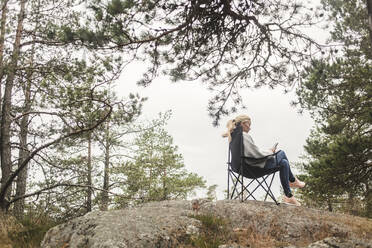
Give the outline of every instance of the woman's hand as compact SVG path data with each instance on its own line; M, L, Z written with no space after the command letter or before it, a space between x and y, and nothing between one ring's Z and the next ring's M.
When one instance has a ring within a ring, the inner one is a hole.
M274 153L275 153L278 145L278 143L275 143L273 147L272 149L271 147L271 151Z

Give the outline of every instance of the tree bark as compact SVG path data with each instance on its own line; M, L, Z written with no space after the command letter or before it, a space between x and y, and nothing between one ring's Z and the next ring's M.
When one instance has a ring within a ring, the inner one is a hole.
M372 46L372 0L367 0L367 7L368 15L369 31L370 38L371 48Z
M12 169L11 151L10 138L11 115L12 101L12 91L14 83L18 62L20 51L20 44L23 28L23 22L25 14L25 5L27 0L22 0L20 4L21 4L18 19L15 42L14 41L13 52L11 62L8 72L4 93L2 111L2 116L0 129L0 152L1 160L0 158L2 174L1 183L1 191L5 190L3 199L0 198L0 205L2 206L4 202L3 201L10 198L12 185L10 185L5 189L7 183L11 175Z
M109 201L109 197L108 193L109 189L109 178L110 158L110 149L109 130L109 120L107 123L106 129L105 148L105 156L104 173L103 190L105 191L102 191L102 207L101 205L102 210L106 210L108 209Z
M3 78L4 70L4 66L3 59L4 53L5 35L5 31L7 15L8 8L7 7L8 0L3 0L1 6L1 13L0 32L0 113L1 111L1 101L2 93L1 88L2 90L1 83Z
M24 116L22 117L20 125L20 144L18 164L18 169L29 155L29 151L27 146L28 140L28 127L29 115L24 113L28 113L31 109L31 82L32 72L29 72L27 76L26 83L24 91L25 99L23 111ZM28 170L28 166L25 166L20 172L17 177L16 186L16 193L15 197L20 197L25 195L26 191ZM25 199L23 198L15 203L14 208L14 216L19 219L23 218L25 203ZM33 57L31 57L31 68L33 63Z
M87 168L87 184L88 186L92 186L92 174L91 151L91 144L92 140L91 136L91 132L89 132L88 137L88 149ZM91 212L92 210L92 189L93 188L89 187L87 189L87 197L86 208L87 212Z
M331 212L333 212L333 208L331 200L328 199L327 202L328 211Z
M347 212L351 215L355 215L355 205L354 203L355 201L353 192L348 192L347 205Z
M372 192L370 186L370 182L367 181L365 185L366 185L365 202L366 206L365 213L366 217L371 218L372 218Z
M166 174L167 176L166 168L164 168L163 173L163 177L162 182L163 180L162 184L163 182L163 196L162 200L167 200L168 196L168 192L166 182Z
M163 152L162 166L164 167L163 170L162 180L163 192L162 200L167 200L168 196L167 186L166 184L167 168L166 163L167 163L164 158L166 157L165 153Z

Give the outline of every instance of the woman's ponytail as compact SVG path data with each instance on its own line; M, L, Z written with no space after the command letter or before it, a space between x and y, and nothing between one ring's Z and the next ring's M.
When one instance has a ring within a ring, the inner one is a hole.
M235 129L236 125L235 124L235 120L233 119L234 120L229 120L226 125L227 129L227 132L226 132L222 134L222 137L228 137L228 140L231 141L231 132Z

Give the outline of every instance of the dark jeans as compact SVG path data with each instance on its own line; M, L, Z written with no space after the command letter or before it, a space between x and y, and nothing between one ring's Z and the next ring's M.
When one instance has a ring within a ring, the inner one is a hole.
M291 190L289 185L289 181L294 183L295 179L295 178L291 171L288 158L287 157L284 151L279 151L276 157L276 159L274 158L267 160L265 166L266 169L274 168L279 165L280 167L281 165L280 172L280 179L284 192L287 197L289 197L293 194L291 194ZM277 158L278 164L276 161Z

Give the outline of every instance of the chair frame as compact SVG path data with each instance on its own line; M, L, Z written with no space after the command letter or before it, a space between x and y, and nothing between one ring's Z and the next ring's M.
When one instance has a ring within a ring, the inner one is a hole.
M253 171L248 167L252 167L244 159L259 160L267 158L268 156L260 158L256 158L246 157L241 154L240 161L240 171L239 173L232 171L231 160L232 157L231 152L231 144L229 144L228 157L228 163L227 161L228 169L227 196L228 199L239 199L243 202L247 200L251 197L257 201L253 194L257 189L261 187L266 193L264 201L266 201L268 196L274 201L276 205L280 204L276 199L274 195L271 190L271 187L276 173L280 168L278 164L276 170L268 170L268 173L262 176L256 177ZM244 181L243 170L243 166L246 166L246 168L253 177L251 178L246 178L248 181L245 186ZM252 191L248 188L255 182L259 183ZM241 142L241 152L243 155L244 147L243 142ZM230 193L230 179L232 182L233 186L231 194ZM279 151L269 156L276 156ZM239 192L238 188L238 184L240 184L241 188ZM266 178L270 180L269 185L266 181ZM246 192L248 196L244 196L244 192Z

